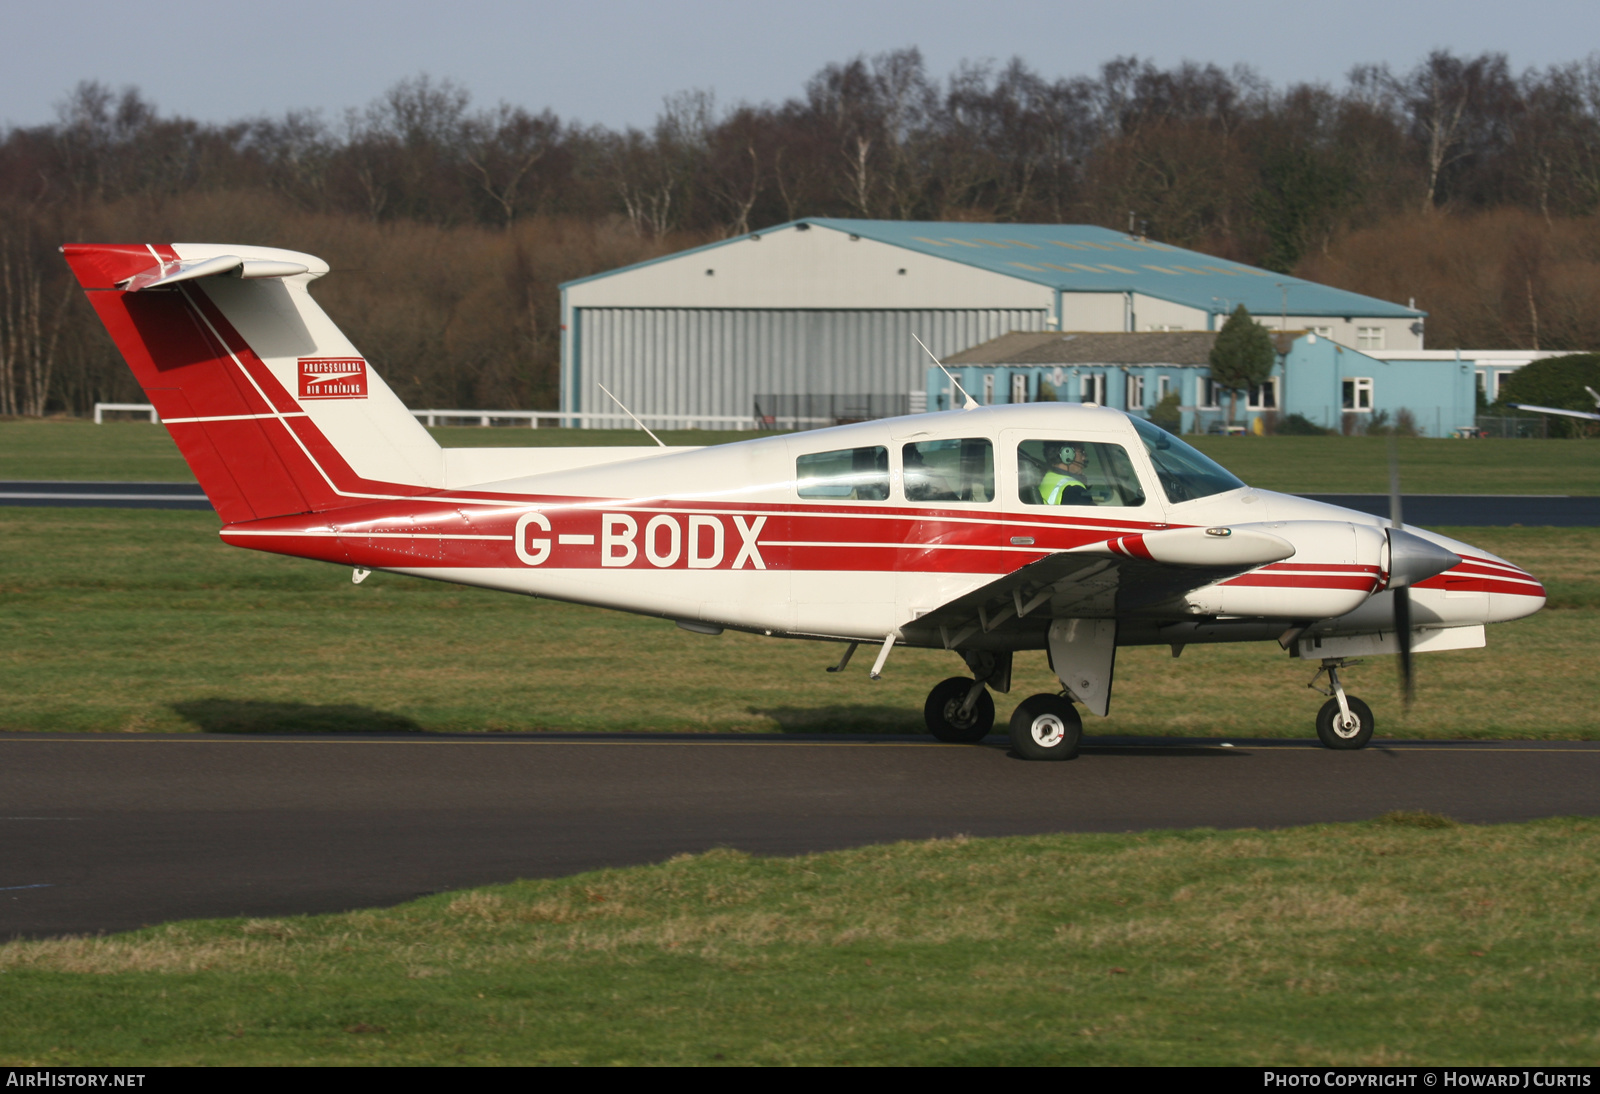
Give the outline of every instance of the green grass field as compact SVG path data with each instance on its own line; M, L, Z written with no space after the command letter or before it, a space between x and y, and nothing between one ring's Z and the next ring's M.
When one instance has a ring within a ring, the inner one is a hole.
M1600 495L1600 444L1578 440L1471 441L1402 439L1397 442L1405 493ZM140 422L117 422L98 426L79 420L0 420L0 480L194 481L163 427ZM1309 493L1388 493L1387 440L1380 437L1195 437L1185 438L1250 483L1264 489ZM649 442L638 430L574 430L453 427L430 431L447 447L493 446L634 445ZM761 434L705 431L667 431L660 434L668 444L683 445L724 443Z
M869 682L860 658L845 674L826 674L841 646L728 633L715 638L687 633L664 621L378 573L355 587L346 568L241 550L221 544L210 513L130 510L0 509L0 728L11 730L168 731L416 731L922 732L921 703L934 682L965 670L953 653L899 648L881 681ZM1491 628L1488 648L1419 656L1417 702L1408 713L1399 706L1392 658L1378 658L1346 674L1351 689L1374 706L1380 736L1589 738L1598 735L1588 678L1571 667L1590 661L1600 622L1600 529L1456 529L1454 533L1527 567L1548 584L1552 606L1528 619ZM1165 646L1120 651L1112 717L1088 721L1090 734L1308 736L1321 697L1304 687L1315 668L1267 644L1191 646L1175 661ZM997 697L1002 726L1015 699L1056 687L1041 652L1020 655L1012 694Z
M0 944L0 1060L11 1066L209 1064L717 1064L1594 1065L1600 1062L1600 823L1575 819L1475 828L1421 813L1370 822L1275 831L1206 831L932 841L769 860L724 850L650 866L445 894L390 909L313 917L187 922L114 936Z
M1600 1061L1600 822L1580 818L1484 828L1404 814L1373 822L1265 832L1163 832L912 843L777 860L718 850L652 866L440 895L396 908L326 916L179 923L121 935L0 944L0 1064L211 1064L1594 1064ZM898 649L882 682L823 673L839 647L738 635L692 636L666 622L375 573L357 588L347 569L224 547L209 512L0 508L0 729L233 732L648 730L678 732L919 732L926 688L961 669L951 653ZM1444 529L1531 569L1552 593L1546 612L1491 629L1489 648L1418 657L1418 703L1401 712L1390 658L1350 671L1346 680L1376 708L1380 737L1598 737L1586 675L1600 620L1600 529ZM1312 668L1267 645L1122 650L1112 718L1089 723L1097 734L1308 737L1321 697L1303 688ZM0 478L179 480L189 477L159 427L0 422ZM1248 479L1286 489L1335 489L1285 466L1273 482L1243 470L1251 453L1266 472L1296 438L1204 441ZM1525 482L1552 483L1592 450L1552 441L1548 468L1530 442L1504 442ZM1311 438L1375 480L1337 489L1385 490L1384 449L1358 438ZM1021 660L1012 699L1056 686L1039 654ZM1415 441L1460 462L1494 445ZM510 431L455 430L500 444Z

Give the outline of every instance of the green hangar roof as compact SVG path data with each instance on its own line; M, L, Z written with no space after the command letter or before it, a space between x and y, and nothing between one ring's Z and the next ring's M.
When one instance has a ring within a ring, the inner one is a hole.
M1365 317L1403 319L1424 317L1424 311L1092 225L931 222L832 218L805 218L697 248L565 283L563 289L662 262L787 230L827 229L1038 284L1065 293L1135 293L1212 313L1228 312L1241 302L1253 315L1269 316L1284 312L1293 316Z
M1285 310L1295 315L1423 317L1420 310L1096 226L806 218L809 223L1043 284L1065 292L1131 291L1208 311L1229 310L1241 303L1254 315L1270 315Z

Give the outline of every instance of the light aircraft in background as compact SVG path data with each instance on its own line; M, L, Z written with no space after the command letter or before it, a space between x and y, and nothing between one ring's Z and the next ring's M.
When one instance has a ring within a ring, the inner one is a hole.
M1588 412L1526 404L1508 404L1511 408L1527 411L1565 416L1595 421L1600 421L1600 392L1585 384L1585 389L1594 400L1597 412Z
M1363 748L1375 729L1371 708L1345 692L1338 673L1353 657L1397 653L1408 681L1410 652L1483 646L1485 624L1527 616L1545 603L1543 587L1521 568L1462 542L1338 507L1250 487L1174 436L1119 411L1083 404L1037 403L929 413L702 448L441 449L312 299L308 285L329 267L309 254L231 245L69 245L64 256L219 514L225 543L353 567L356 580L380 570L663 617L690 631L716 635L725 629L849 644L833 670L843 670L859 643L877 648L870 676L880 676L895 644L953 651L971 672L936 684L924 704L927 727L941 741L979 741L994 726L994 692L1009 692L1016 652L1045 650L1063 689L1022 699L1009 722L1014 749L1028 759L1070 759L1083 731L1076 705L1106 715L1118 647L1272 640L1328 677L1316 732L1330 749Z

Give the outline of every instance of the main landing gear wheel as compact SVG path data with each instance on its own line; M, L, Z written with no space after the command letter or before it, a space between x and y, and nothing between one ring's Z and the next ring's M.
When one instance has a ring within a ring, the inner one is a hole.
M1010 721L1009 731L1014 750L1025 760L1066 760L1074 758L1078 753L1082 732L1082 721L1073 704L1063 696L1041 693L1027 698L1016 709Z
M992 729L995 716L994 700L988 691L971 678L953 677L942 681L931 690L924 707L925 722L930 733L939 740L950 743L974 743L983 739ZM963 709L975 685L981 688L968 711L963 715Z
M1345 696L1351 717L1351 724L1345 724L1337 698L1328 700L1320 709L1316 721L1317 735L1325 747L1338 750L1354 750L1366 747L1373 735L1375 724L1373 715L1367 704L1355 697Z

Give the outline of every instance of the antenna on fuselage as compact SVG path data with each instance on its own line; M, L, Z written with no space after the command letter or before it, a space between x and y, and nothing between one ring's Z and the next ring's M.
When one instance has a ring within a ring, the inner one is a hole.
M642 421L624 404L602 384L596 385L610 398L643 430L661 447L667 447L661 439L644 425Z
M913 338L924 351L932 358L934 362L945 374L952 384L965 397L965 403L963 409L967 410L980 408L980 404L967 392L948 369L928 348L917 335L913 333Z

